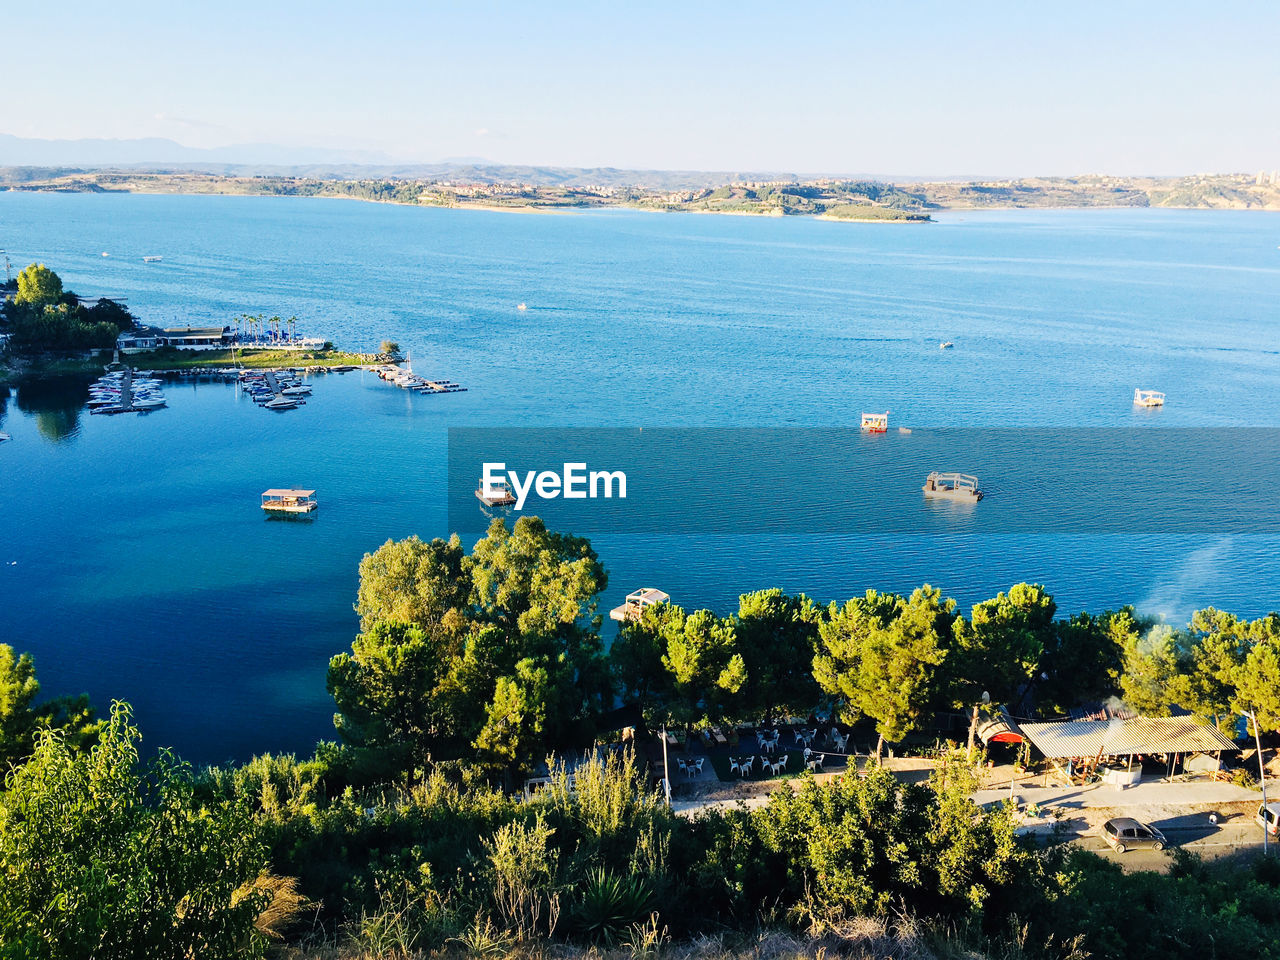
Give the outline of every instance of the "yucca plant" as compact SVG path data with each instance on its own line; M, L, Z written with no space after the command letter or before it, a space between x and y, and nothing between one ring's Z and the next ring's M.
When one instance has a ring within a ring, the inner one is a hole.
M589 873L581 889L572 914L575 931L582 939L609 947L614 946L636 924L642 923L649 917L652 892L644 878L634 875L621 876L597 867Z

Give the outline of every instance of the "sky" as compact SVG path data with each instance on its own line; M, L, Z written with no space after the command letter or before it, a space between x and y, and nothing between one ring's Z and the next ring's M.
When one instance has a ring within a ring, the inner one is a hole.
M366 151L404 162L480 157L494 162L589 167L925 176L1225 173L1280 168L1280 3L910 1L868 3L648 2L435 3L394 0L200 3L67 0L52 7L28 2L6 6L0 132L37 139L166 137L196 148L255 142Z

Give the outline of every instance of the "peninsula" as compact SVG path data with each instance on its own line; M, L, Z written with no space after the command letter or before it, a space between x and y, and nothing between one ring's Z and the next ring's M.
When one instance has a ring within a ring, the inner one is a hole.
M1097 175L973 181L891 182L837 178L803 179L782 174L718 182L716 174L697 175L639 171L491 167L442 168L429 171L394 170L374 176L361 168L255 175L245 171L202 172L185 170L91 169L0 167L0 189L20 191L331 197L413 205L494 210L561 212L609 207L623 207L662 211L774 216L815 216L833 220L927 222L937 210L1099 207L1159 207L1217 209L1280 209L1280 178L1273 174L1206 174L1178 177L1125 177Z

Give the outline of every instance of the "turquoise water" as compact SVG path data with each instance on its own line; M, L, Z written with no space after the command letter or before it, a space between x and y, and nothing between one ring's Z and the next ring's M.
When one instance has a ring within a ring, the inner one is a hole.
M298 315L303 331L366 350L389 337L412 351L414 370L464 382L467 394L414 396L361 373L321 376L306 408L268 414L222 383L172 384L168 409L144 416L92 417L79 408L80 382L25 384L9 395L0 417L13 442L0 445L0 640L35 653L45 690L131 700L150 743L173 745L200 762L277 749L305 750L332 731L323 675L329 656L351 643L358 558L389 537L446 532L445 430L449 425L856 426L861 410L893 410L892 422L921 426L1280 426L1280 216L1249 212L1073 211L948 214L923 227L609 211L560 217L404 208L343 201L0 193L0 241L16 264L46 261L81 295L125 294L140 317L161 324L230 322L239 312ZM1271 537L643 537L617 534L593 538L612 576L604 607L639 585L659 585L685 605L730 610L741 590L776 585L831 600L874 586L905 590L927 579L967 605L1024 578L1047 582L1066 611L1132 602L1176 618L1209 602L1252 616L1280 606ZM319 488L323 507L310 524L265 522L256 504L262 488L294 484ZM1169 406L1152 414L1131 407L1134 386L1166 390Z

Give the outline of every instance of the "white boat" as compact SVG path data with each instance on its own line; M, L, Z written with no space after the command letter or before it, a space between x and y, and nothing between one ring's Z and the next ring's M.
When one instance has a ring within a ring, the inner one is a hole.
M954 343L950 341L940 342L939 347L941 349L949 349L954 347Z
M308 384L296 384L298 385L289 386L282 389L281 393L288 396L306 395L311 393L311 386Z
M1156 407L1162 407L1165 402L1165 394L1161 392L1136 388L1134 394L1134 405L1147 408Z
M277 395L272 399L265 402L264 406L269 409L278 409L280 410L293 408L297 406L297 401L281 395Z
M162 256L150 255L152 256L143 256L142 258L143 262L151 263L160 262L163 260Z
M8 441L12 439L10 435L6 433L0 432L0 442Z
M136 408L141 409L150 409L165 406L167 401L162 397L145 397L141 398L136 398L132 401L132 405Z
M527 311L527 303L522 302L517 305L517 310L522 311Z
M882 413L869 413L863 412L861 415L861 430L865 432L876 433L883 433L887 432L889 411Z

